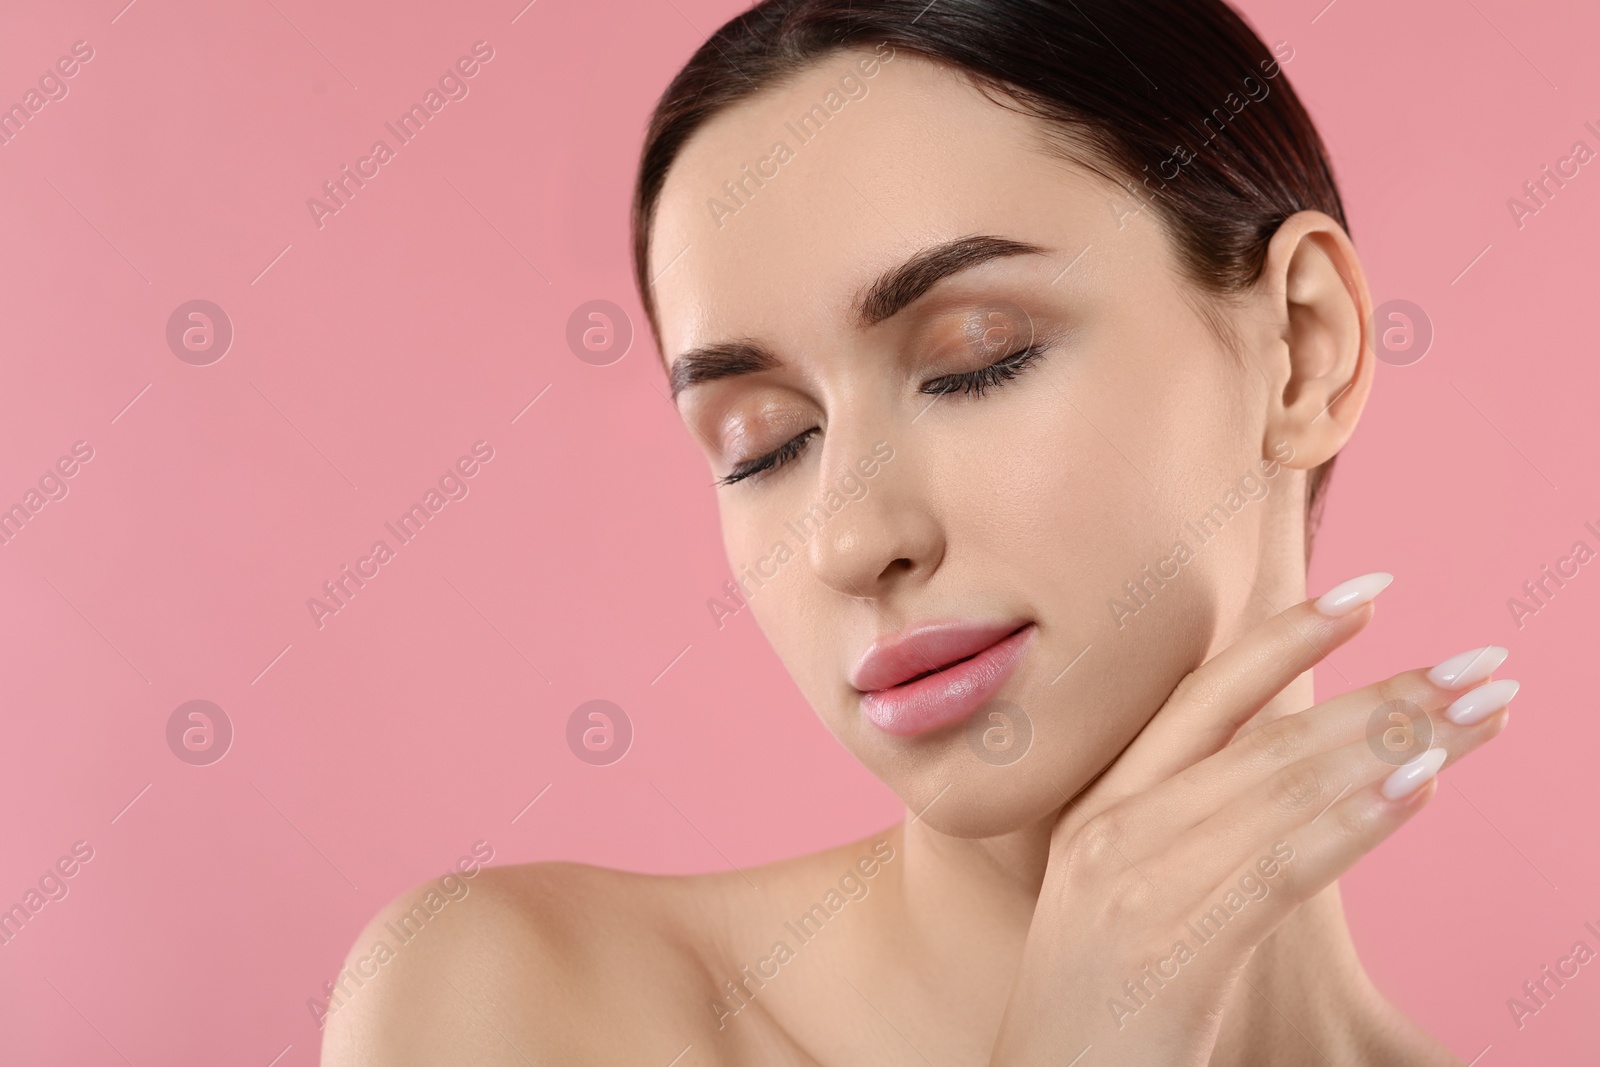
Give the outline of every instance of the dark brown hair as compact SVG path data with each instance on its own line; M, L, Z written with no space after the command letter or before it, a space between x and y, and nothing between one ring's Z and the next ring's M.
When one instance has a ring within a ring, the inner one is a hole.
M1295 53L1286 41L1270 50L1223 0L767 0L725 24L700 47L666 89L650 119L631 208L635 280L654 336L660 335L649 275L650 228L666 175L683 145L708 118L844 49L888 45L958 69L999 104L1036 116L1063 154L1120 185L1154 209L1173 241L1181 268L1200 294L1226 299L1247 289L1259 278L1270 239L1286 218L1301 210L1321 210L1349 230L1322 139L1280 69ZM1314 469L1307 481L1307 558L1333 459ZM1232 339L1225 321L1202 302L1196 305L1219 338Z

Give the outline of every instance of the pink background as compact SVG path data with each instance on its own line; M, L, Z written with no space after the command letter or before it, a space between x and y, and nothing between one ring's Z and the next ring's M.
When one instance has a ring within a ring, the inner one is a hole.
M896 819L897 803L816 722L746 613L718 632L705 605L727 576L706 466L671 408L648 336L609 367L580 362L564 340L569 315L590 299L615 300L642 326L626 260L626 202L647 108L694 47L740 5L706 0L444 4L73 0L0 15L0 105L17 100L78 39L95 55L0 153L5 388L0 395L0 507L17 502L57 458L85 439L95 455L0 553L5 757L0 906L13 904L79 839L95 856L0 954L0 1058L8 1063L313 1065L320 1037L307 1007L374 909L487 839L498 863L564 858L664 873L752 865L867 833ZM1449 774L1434 804L1342 882L1362 958L1385 993L1465 1058L1488 1065L1593 1060L1600 963L1591 964L1519 1032L1505 1002L1600 920L1594 672L1600 563L1591 564L1519 631L1505 602L1600 520L1594 321L1600 165L1590 165L1519 230L1505 202L1600 123L1599 14L1581 3L1300 1L1244 5L1264 37L1295 46L1288 72L1329 142L1376 297L1421 304L1438 333L1420 363L1382 366L1363 427L1341 460L1311 577L1314 589L1377 568L1398 574L1373 630L1318 671L1323 695L1485 642L1509 644L1523 691L1508 735ZM469 488L319 631L305 604L479 439L496 450ZM479 39L495 49L469 88L319 230L304 204ZM637 731L627 758L609 767L582 764L563 741L567 715L593 697L617 701ZM207 367L180 362L164 339L169 314L195 297L217 302L236 329L226 357ZM221 762L192 767L167 748L168 716L196 697L221 705L237 733Z

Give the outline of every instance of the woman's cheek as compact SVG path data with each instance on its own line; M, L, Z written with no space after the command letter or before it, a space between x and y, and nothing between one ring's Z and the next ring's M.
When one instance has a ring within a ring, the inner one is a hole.
M721 599L740 616L749 615L808 699L816 698L815 681L819 677L826 650L818 639L817 613L820 591L806 549L784 525L782 508L740 509L723 502L722 515L725 547L740 600L724 595Z

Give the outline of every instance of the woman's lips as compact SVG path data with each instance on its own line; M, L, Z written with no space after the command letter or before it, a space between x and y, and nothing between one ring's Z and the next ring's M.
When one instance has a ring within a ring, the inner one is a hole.
M911 736L930 732L963 720L992 698L1014 671L1035 631L1034 625L930 626L912 633L887 646L874 646L851 674L851 682L861 693L862 714L881 729L897 736Z

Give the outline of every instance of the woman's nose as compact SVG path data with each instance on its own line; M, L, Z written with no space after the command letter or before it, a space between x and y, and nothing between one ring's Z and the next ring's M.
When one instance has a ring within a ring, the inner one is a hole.
M882 439L865 444L825 442L816 503L796 523L807 538L809 559L817 576L828 586L849 597L882 599L898 587L925 582L939 566L944 553L944 536L931 502L920 490L913 455Z

